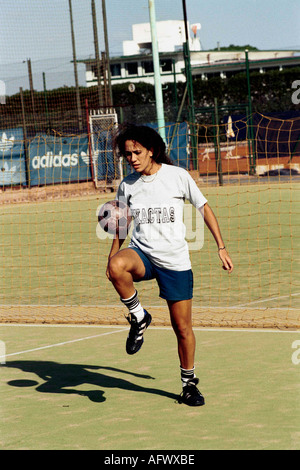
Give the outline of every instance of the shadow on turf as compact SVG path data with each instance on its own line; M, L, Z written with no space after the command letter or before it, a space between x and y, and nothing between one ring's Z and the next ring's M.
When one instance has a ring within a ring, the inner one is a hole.
M47 361L10 361L5 364L6 367L19 369L25 372L34 373L45 382L40 384L34 381L25 379L8 381L8 385L18 387L22 387L38 385L35 390L42 393L46 393L73 394L87 397L94 402L105 402L104 390L90 390L84 391L73 388L84 384L97 386L105 388L118 388L124 390L147 393L163 396L175 400L179 399L177 395L162 390L140 386L127 380L95 371L101 370L120 373L147 380L153 380L154 378L148 375L139 374L112 367L97 366L89 365L63 364Z

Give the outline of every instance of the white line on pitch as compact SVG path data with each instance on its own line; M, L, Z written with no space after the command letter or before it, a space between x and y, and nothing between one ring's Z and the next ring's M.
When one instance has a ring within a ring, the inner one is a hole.
M256 333L290 333L294 334L296 333L300 334L300 330L296 329L261 328L231 327L207 327L203 326L198 327L197 326L193 327L193 331L210 332L240 332L247 333L245 332ZM33 327L38 328L95 328L97 329L102 328L113 329L120 328L120 326L114 325L91 325L69 324L13 324L9 323L7 324L3 323L5 324L0 324L0 326L9 327L25 327L29 328ZM124 328L120 330L110 332L65 342L47 346L39 348L40 349L49 348L74 342L92 338L99 337L123 331L128 331L129 327L124 326ZM173 331L173 328L170 326L159 326L151 325L148 331L159 330L168 330ZM23 352L29 352L28 350ZM35 351L36 349L32 350Z
M64 324L56 323L50 323L48 324L44 323L38 324L40 323L0 323L1 328L2 327L18 327L41 328L94 328L101 328L114 329L122 327L121 325L115 325L87 324L79 324L81 323L75 324L69 323ZM128 325L127 330L129 327ZM125 326L124 329L126 328Z
M290 294L292 295L280 296L261 300L253 301L245 304L241 304L230 306L227 305L221 306L200 305L194 304L194 308L207 309L212 309L210 310L219 309L238 309L251 304L261 302L265 302L282 298L287 298L291 296L295 296L300 295L300 293ZM49 308L54 307L71 308L75 308L79 306L67 305L62 305L64 306L56 305L9 305L0 305L0 308L21 308L25 307L34 309L35 308L45 307ZM80 308L104 308L102 307L111 308L118 308L118 305L115 304L109 305L81 305ZM145 307L156 309L164 309L168 312L168 307L165 305L153 305L145 304ZM300 310L297 308L287 307L268 307L269 310L285 310L288 308L288 310ZM258 307L253 309L256 310L261 307ZM91 326L90 324L86 326Z
M125 327L121 329L104 333L100 334L72 340L67 341L50 345L40 347L28 350L21 351L13 353L7 354L4 356L0 356L0 358L18 355L41 350L60 346L64 346L64 345L77 342L86 340L100 337L108 335L125 331Z
M245 304L241 304L231 307L234 308L243 307L257 303L261 303L284 298L288 298L291 296L296 296L300 295L300 293L295 293L293 294L287 295L274 297L261 300L259 300L253 301Z

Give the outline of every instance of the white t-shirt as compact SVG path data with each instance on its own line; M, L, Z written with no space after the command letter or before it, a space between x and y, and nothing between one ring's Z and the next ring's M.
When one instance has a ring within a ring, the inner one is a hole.
M185 199L199 210L207 201L188 172L184 169L176 166L163 164L155 175L142 175L135 172L124 178L119 187L116 198L125 202L130 208L134 221L134 228L129 246L140 248L154 264L162 268L178 271L183 271L191 268L188 245L185 239L186 229L183 220L183 215Z

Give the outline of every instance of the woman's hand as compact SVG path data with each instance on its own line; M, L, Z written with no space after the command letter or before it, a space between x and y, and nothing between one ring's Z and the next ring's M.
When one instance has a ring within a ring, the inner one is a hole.
M223 269L229 272L230 274L233 270L233 263L225 247L223 248L219 248L218 253L221 260L223 264Z

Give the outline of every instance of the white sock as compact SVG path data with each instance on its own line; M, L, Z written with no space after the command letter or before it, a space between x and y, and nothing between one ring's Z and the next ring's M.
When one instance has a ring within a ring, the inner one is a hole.
M144 310L138 298L138 295L137 290L134 295L131 297L127 299L122 299L121 297L121 301L126 305L128 309L130 314L132 314L136 317L138 322L142 321L144 317Z
M191 379L195 377L195 372L194 374L195 367L194 367L191 369L185 369L180 366L181 376L182 385L183 387L187 385L187 382Z

